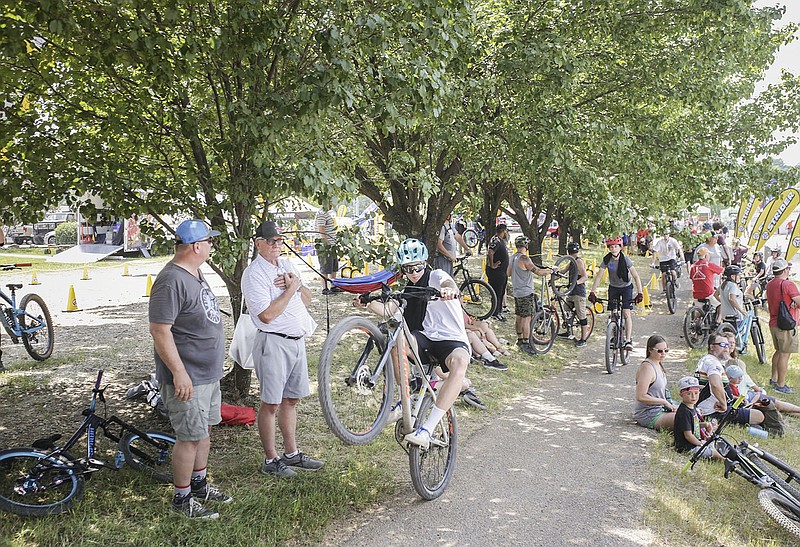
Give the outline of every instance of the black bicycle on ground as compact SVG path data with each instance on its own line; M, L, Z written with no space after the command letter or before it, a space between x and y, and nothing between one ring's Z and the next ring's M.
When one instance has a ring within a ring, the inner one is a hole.
M735 445L722 435L725 426L729 424L736 410L744 400L744 396L740 396L721 418L715 431L713 430L701 449L694 454L684 468L684 472L694 467L706 447L713 446L724 459L725 469L724 476L728 479L731 472L735 473L760 488L758 495L759 503L768 516L787 531L800 538L800 473L783 460L756 446L743 441Z
M35 441L32 447L19 447L0 451L0 509L22 516L42 516L62 513L68 510L83 496L85 480L94 472L107 468L118 470L125 462L135 469L143 472L164 483L172 483L171 463L172 453L176 440L172 435L155 431L143 432L115 416L101 417L95 413L97 399L105 404L104 388L100 388L103 371L99 370L89 407L83 411L84 421L63 446L55 445L62 435L55 435ZM99 429L106 437L118 444L114 462L106 462L96 458L96 435ZM76 458L68 452L86 435L86 457Z

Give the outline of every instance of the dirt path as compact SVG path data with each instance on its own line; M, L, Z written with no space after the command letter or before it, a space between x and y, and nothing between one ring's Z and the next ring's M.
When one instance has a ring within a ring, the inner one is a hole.
M648 448L656 441L656 435L634 424L632 417L635 371L643 357L646 338L655 333L665 335L672 350L665 368L673 385L682 374L686 348L680 336L682 315L690 294L683 287L677 315L667 315L663 297L654 297L653 311L634 320L635 349L630 364L611 376L605 372L602 349L607 315L600 315L591 341L562 372L513 401L484 428L459 441L458 471L443 497L429 503L419 500L408 481L408 488L394 500L360 517L348 530L336 532L326 540L328 545L407 545L411 543L453 545L664 545L663 539L641 524L647 493Z

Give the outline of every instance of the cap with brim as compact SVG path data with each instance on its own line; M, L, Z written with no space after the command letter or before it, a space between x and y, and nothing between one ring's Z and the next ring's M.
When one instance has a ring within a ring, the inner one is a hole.
M680 379L678 384L680 392L685 390L695 388L699 390L700 387L698 379L692 376L685 376Z
M282 236L282 234L279 229L277 225L274 221L265 221L260 224L256 230L255 235L256 238L270 239L275 237Z
M219 231L209 229L204 221L197 219L192 219L181 223L176 230L176 242L179 244L190 244L207 239L211 237L215 237L221 234Z
M787 261L783 258L779 258L774 261L772 266L772 270L773 274L784 271L789 265Z
M697 252L698 257L703 256L708 256L710 255L710 251L706 248L704 247L702 247L698 249Z
M729 365L725 370L726 374L729 379L734 379L741 378L744 374L744 372L740 366L736 365Z

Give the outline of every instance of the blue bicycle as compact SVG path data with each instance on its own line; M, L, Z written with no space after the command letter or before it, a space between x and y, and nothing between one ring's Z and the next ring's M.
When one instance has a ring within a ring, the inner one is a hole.
M23 284L5 284L11 294L9 295L0 288L0 315L4 329L16 345L21 339L26 350L33 359L43 361L51 356L54 346L54 336L53 325L50 313L43 299L39 296L33 293L25 295L17 308L16 301L16 290L21 289ZM20 268L20 266L30 266L30 264L15 264L11 265L0 265L0 270L7 271ZM0 371L3 366L0 362Z
M763 304L765 299L756 299L743 302L748 313L740 321L735 317L725 317L723 325L719 328L732 332L736 335L737 350L741 353L746 353L750 339L752 340L759 363L764 364L767 362L763 331L761 325L759 316L756 310L757 305Z

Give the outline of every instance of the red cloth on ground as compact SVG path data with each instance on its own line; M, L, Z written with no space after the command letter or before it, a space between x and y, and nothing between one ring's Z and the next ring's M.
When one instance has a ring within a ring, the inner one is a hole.
M222 419L221 424L228 425L253 425L256 420L256 411L251 407L236 406L223 403L221 406L221 415Z

